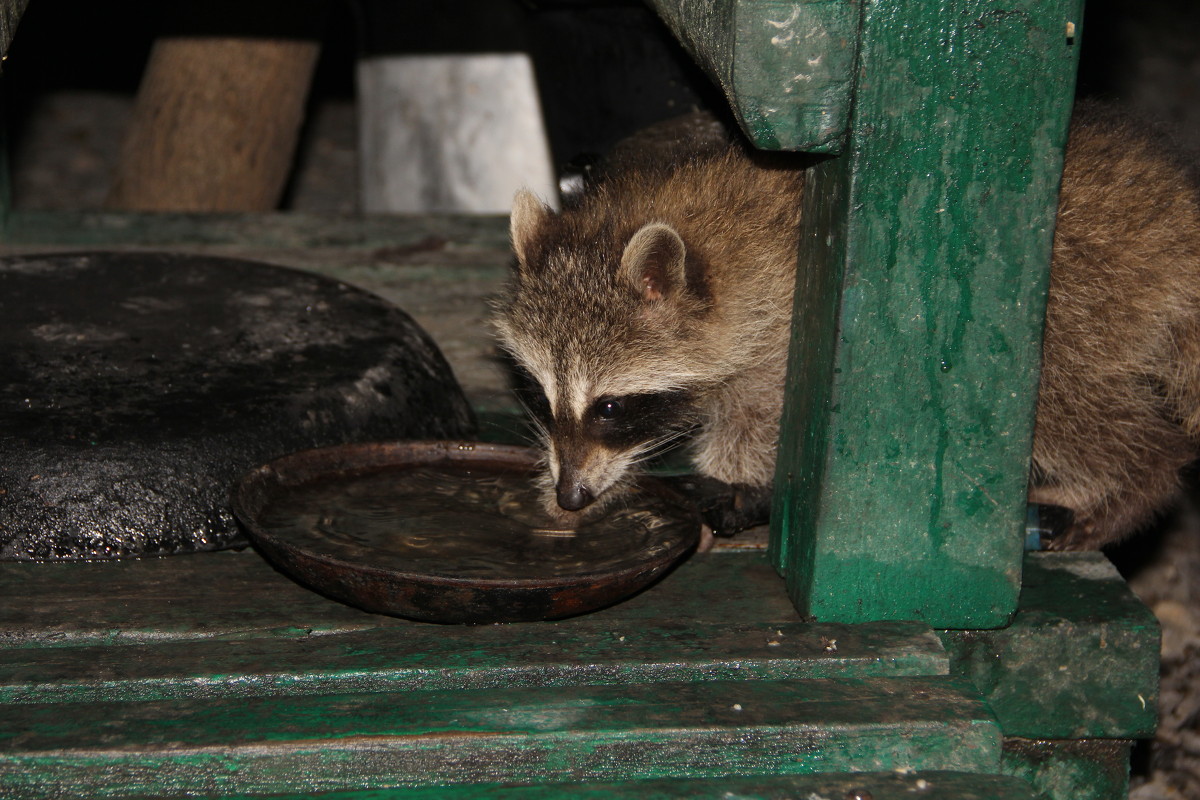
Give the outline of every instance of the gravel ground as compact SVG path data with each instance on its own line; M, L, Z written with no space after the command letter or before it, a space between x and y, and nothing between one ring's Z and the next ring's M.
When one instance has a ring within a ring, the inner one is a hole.
M1137 800L1200 800L1200 595L1200 514L1194 501L1155 530L1112 554L1133 588L1160 620L1163 631L1159 735L1136 752L1131 797ZM61 70L44 70L59 75L54 81L29 81L12 105L18 113L8 120L13 141L13 195L17 207L48 210L98 207L103 200L136 83L94 86L95 81L63 79ZM1081 91L1118 98L1150 117L1176 126L1182 146L1200 155L1200 6L1172 0L1090 0ZM314 101L286 204L288 208L321 212L353 212L356 208L356 134L353 103L347 96L348 79L343 75L325 83L335 86ZM1200 482L1193 481L1192 497L1200 497Z
M1134 800L1195 800L1200 794L1200 623L1200 513L1191 502L1171 522L1141 542L1128 545L1113 557L1126 572L1132 590L1151 608L1162 626L1162 656L1159 710L1160 720L1155 740L1136 750L1130 797Z

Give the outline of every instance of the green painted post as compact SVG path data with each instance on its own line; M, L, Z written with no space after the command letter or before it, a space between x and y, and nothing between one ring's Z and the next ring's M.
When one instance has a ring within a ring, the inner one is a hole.
M843 154L816 167L806 191L787 407L783 419L772 542L773 556L799 609L821 620L917 619L942 628L988 628L1005 624L1015 608L1019 589L1026 483L1054 211L1074 82L1083 0L877 0L863 3L854 100Z

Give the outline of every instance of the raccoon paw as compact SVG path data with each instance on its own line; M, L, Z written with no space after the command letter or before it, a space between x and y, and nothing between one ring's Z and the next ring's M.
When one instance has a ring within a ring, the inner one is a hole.
M674 485L691 500L714 536L730 537L745 529L766 523L769 517L773 487L742 484L730 484L703 476L682 476L673 480Z

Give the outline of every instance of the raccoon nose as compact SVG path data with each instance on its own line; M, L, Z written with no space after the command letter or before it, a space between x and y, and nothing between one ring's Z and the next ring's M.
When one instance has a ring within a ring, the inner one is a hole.
M578 511L591 504L595 499L588 487L581 482L575 481L560 481L557 487L557 502L563 509L571 511Z

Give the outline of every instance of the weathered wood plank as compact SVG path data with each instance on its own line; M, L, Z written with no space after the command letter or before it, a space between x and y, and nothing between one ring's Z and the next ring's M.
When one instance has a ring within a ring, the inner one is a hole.
M464 628L429 625L363 612L309 591L276 572L252 550L198 554L186 557L91 563L0 562L0 646L35 647L109 644L148 644L158 642L305 636L385 629L422 627L445 634ZM606 625L674 620L700 625L797 623L801 620L788 600L780 580L760 553L734 553L694 556L652 588L616 606L574 620Z
M949 662L937 636L920 624L899 623L853 626L803 623L790 607L781 583L759 554L698 556L638 598L598 613L562 622L495 626L439 626L362 613L303 589L277 573L254 554L217 553L199 557L88 564L0 563L0 702L21 703L314 694L355 691L405 691L719 680L757 680L946 674ZM32 595L43 599L35 605L19 601Z
M30 648L0 651L0 703L36 703L152 700L213 697L294 696L335 692L440 690L727 680L763 680L945 674L948 660L933 635L919 625L885 624L857 627L800 623L705 626L681 622L617 624L565 623L449 629L416 625L377 631L284 639L159 643L150 651L138 647Z
M1078 48L1066 25L1081 20L1081 2L1052 0L941 0L935 4L881 0L864 4L855 99L846 154L817 165L806 187L795 326L776 482L774 552L800 610L823 620L919 619L940 627L987 628L1005 624L1017 606L1026 486L1040 355L1040 339L1056 200Z
M16 707L0 721L0 794L15 796L43 793L95 797L153 794L314 791L481 782L605 781L668 777L702 777L908 769L998 772L1000 735L983 704L945 677L854 680L717 682L690 684L333 695L291 698L246 698L125 703L45 704Z
M846 141L861 4L845 0L651 0L651 5L702 68L720 85L747 135L759 148L838 153Z
M969 678L989 703L1006 735L1040 739L1113 738L1152 737L1157 725L1159 626L1154 616L1132 593L1106 558L1100 553L1031 553L1026 557L1020 607L1011 625L1000 630L942 631L940 635L952 655L953 673Z
M148 58L106 202L108 208L153 211L270 211L277 207L285 189L302 123L309 88L320 51L320 38L269 38L210 34L204 35L163 35L155 40ZM276 9L319 29L325 12L320 3L291 2Z
M1035 796L1027 782L1012 777L950 772L926 772L906 774L869 772L848 774L828 774L629 781L621 783L506 786L490 785L420 788L404 791L403 800L424 800L490 798L501 800L554 800L558 798L589 798L619 800L675 800L685 798L701 800L794 800L801 798L896 800L913 800L914 796L926 800L1032 800ZM356 791L281 796L271 795L272 800L394 800L399 796L390 790ZM249 800L248 796L226 798L226 800Z

